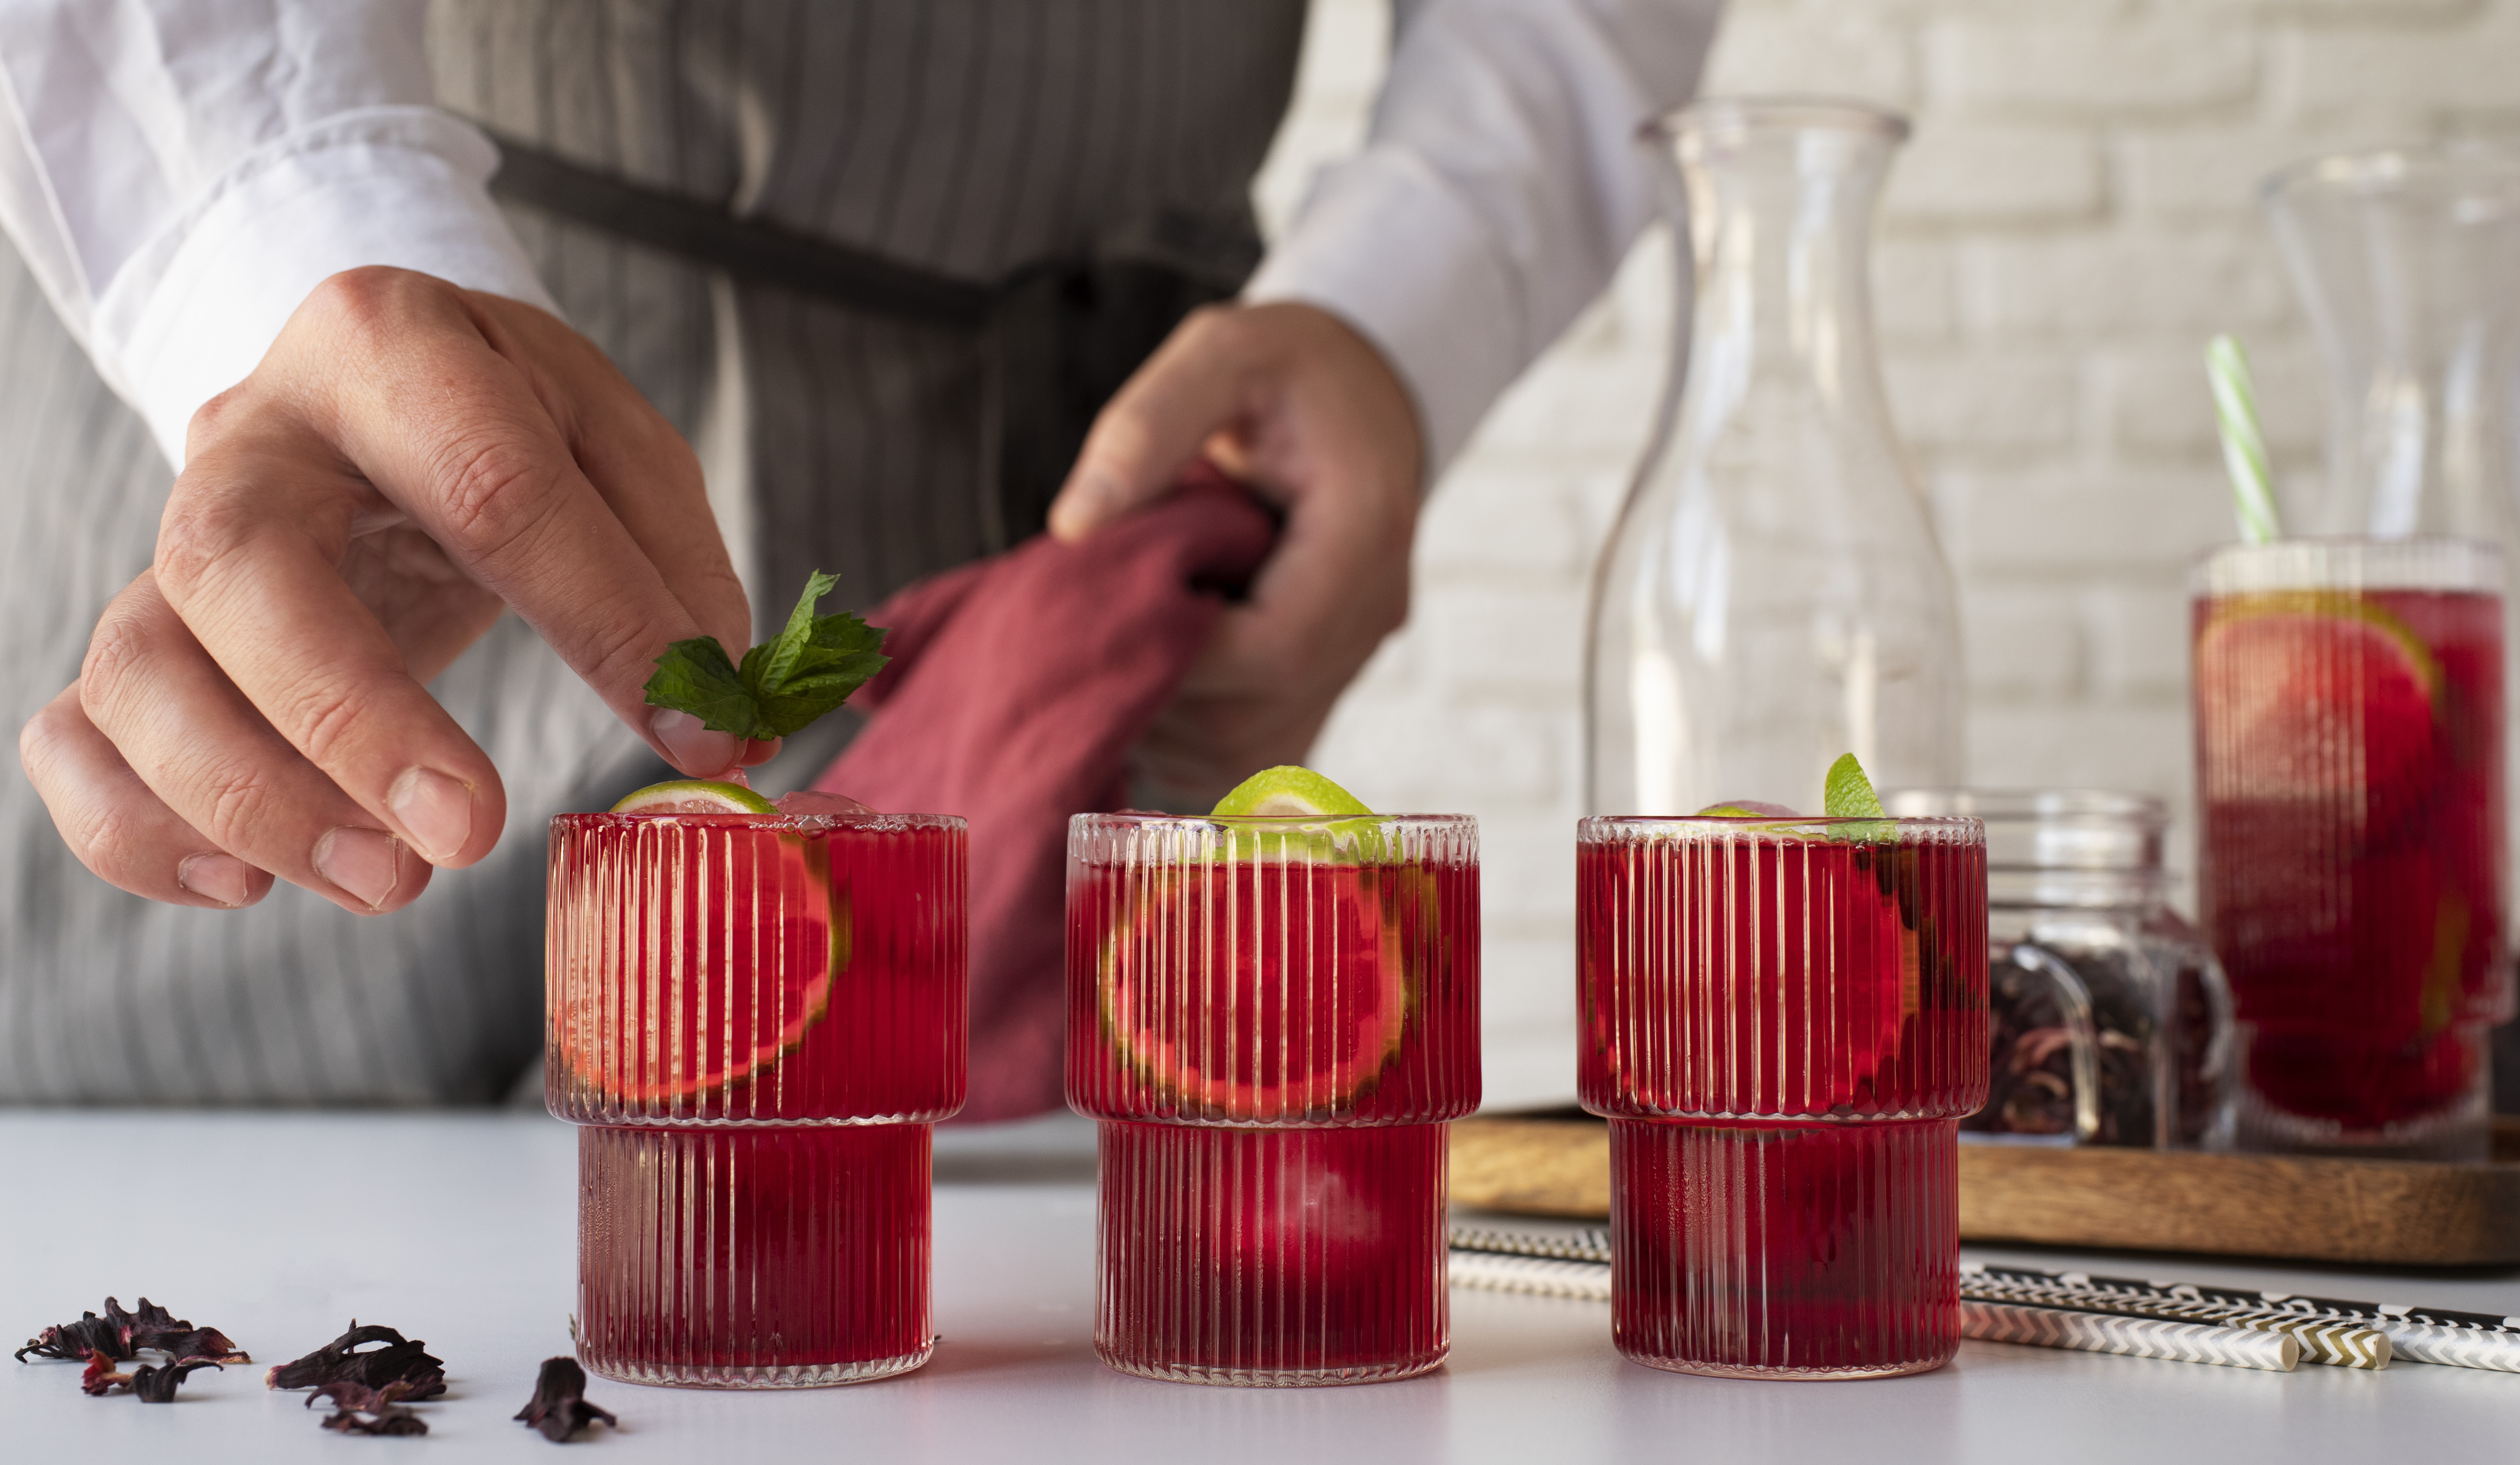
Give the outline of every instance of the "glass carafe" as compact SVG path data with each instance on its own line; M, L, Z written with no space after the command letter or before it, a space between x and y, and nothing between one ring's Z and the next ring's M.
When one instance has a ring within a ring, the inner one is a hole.
M2287 525L2295 534L2395 538L2416 535L2482 538L2514 548L2513 368L2520 348L2520 159L2479 151L2405 148L2319 157L2276 173L2263 185L2262 199L2328 368L2331 393L2325 480L2287 503Z
M1810 810L1832 760L1854 750L1880 784L1953 784L1960 775L1960 665L1951 578L1891 425L1876 366L1868 285L1868 237L1877 195L1908 123L1893 112L1834 102L1717 99L1649 123L1644 138L1669 178L1675 232L1694 242L1695 302L1676 354L1661 422L1594 578L1588 659L1588 809L1601 815L1676 815L1727 800L1761 800Z

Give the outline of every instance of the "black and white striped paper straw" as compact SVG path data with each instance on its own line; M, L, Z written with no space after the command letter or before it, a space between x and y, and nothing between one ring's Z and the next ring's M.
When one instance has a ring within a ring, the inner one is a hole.
M1963 1265L1989 1278L2062 1285L2098 1294L2256 1307L2283 1312L2353 1319L2388 1336L2397 1358L2429 1363L2520 1373L2520 1329L2513 1318L2482 1313L2401 1305L2372 1304L2193 1284L2154 1281L2019 1266L1970 1263Z
M2013 1304L2214 1324L2292 1336L2301 1342L2303 1361L2374 1370L2388 1367L2394 1351L2387 1335L2355 1319L2160 1298L2142 1298L2077 1290L2066 1287L1993 1280L1964 1267L1960 1295L1967 1301Z

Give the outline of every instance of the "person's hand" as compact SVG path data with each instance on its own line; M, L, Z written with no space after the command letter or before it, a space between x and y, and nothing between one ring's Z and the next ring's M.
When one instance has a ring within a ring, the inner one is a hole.
M21 758L67 842L97 875L140 896L195 907L244 907L263 898L277 875L360 913L400 908L425 888L431 866L469 866L489 852L505 821L504 790L489 759L425 688L510 604L658 752L690 776L710 777L768 752L644 704L642 687L667 642L710 633L741 653L750 619L688 446L590 342L542 310L410 272L371 267L331 278L299 307L251 376L196 414L151 566L103 614L78 680L22 730Z
M1276 303L1201 310L1188 318L1102 410L1049 517L1053 534L1070 542L1165 494L1180 470L1200 455L1284 511L1281 543L1256 576L1247 602L1226 607L1210 644L1141 747L1146 775L1167 789L1210 801L1257 769L1302 759L1342 689L1408 611L1411 547L1420 496L1421 437L1410 395L1378 350L1346 324L1315 306Z

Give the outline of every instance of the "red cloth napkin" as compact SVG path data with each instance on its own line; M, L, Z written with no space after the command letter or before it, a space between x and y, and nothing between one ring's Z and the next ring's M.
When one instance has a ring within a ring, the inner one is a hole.
M851 796L878 810L961 815L970 821L970 1080L965 1121L1012 1119L1062 1103L1064 861L1068 816L1127 806L1130 752L1205 644L1226 591L1243 586L1274 544L1275 522L1252 498L1201 464L1176 494L1071 546L1041 536L1000 556L918 582L866 614L869 624L889 628L883 650L894 660L850 702L876 716L814 786Z

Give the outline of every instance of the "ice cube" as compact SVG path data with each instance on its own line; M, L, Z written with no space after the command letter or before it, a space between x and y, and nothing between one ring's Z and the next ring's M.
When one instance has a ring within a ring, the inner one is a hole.
M787 793L775 801L782 814L796 818L868 819L878 817L877 811L846 795L815 789L804 789Z

